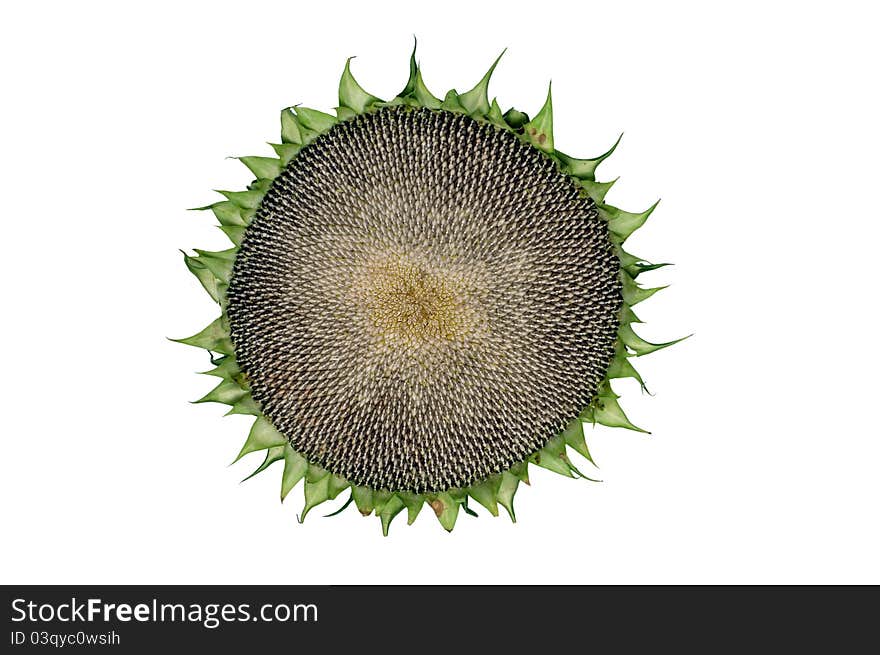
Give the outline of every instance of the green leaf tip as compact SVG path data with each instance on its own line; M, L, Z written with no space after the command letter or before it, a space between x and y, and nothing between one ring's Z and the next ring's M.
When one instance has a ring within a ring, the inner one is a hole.
M272 426L266 418L260 417L254 422L247 439L233 463L237 461L247 454L258 451L280 446L285 446L288 442L286 438Z
M443 493L433 494L429 497L429 504L438 520L447 532L452 532L457 519L460 503L451 496L447 491Z
M353 76L350 69L350 64L352 56L346 62L344 70L340 81L338 94L339 102L342 107L346 107L357 113L363 113L372 105L381 101L380 99L365 91L358 83Z
M300 144L286 143L280 144L270 144L271 146L278 156L282 167L286 167L300 151L302 147Z
M296 485L305 476L308 469L308 463L306 459L300 455L287 443L284 447L284 460L285 464L282 476L281 495L282 503L289 493Z
M526 484L530 484L528 469L528 459L522 462L513 466L509 470L509 472L518 478L522 482Z
M383 506L379 514L381 522L383 536L388 536L391 521L403 510L407 507L405 503L397 494L393 494Z
M588 180L584 179L579 181L579 185L583 188L594 202L599 203L603 203L608 192L613 186L619 178L614 178L616 179L606 182L598 182L594 180Z
M516 523L516 518L513 504L513 500L519 484L520 479L512 473L508 471L501 474L501 480L497 495L497 501L507 510L512 522Z
M413 37L413 47L409 62L409 74L407 82L404 89L396 96L400 98L410 96L414 93L418 71L418 66L416 58L417 44L417 39L415 35Z
M631 213L609 205L600 205L600 214L607 220L609 229L619 240L622 243L638 229L642 227L661 201L658 199L653 205L646 210L640 213Z
M468 503L467 496L464 496L463 500L460 501L461 510L462 510L468 515L474 517L479 517L478 513L469 507Z
M229 405L233 405L242 399L248 392L242 389L236 382L229 380L222 380L218 385L204 396L198 400L193 402L197 404L199 403L212 402Z
M414 84L413 96L419 104L427 108L434 109L438 109L443 105L443 101L436 97L427 89L422 76L421 70L419 68L416 73L415 86Z
M558 151L555 152L556 157L562 162L569 174L582 180L595 181L595 172L598 166L606 159L611 156L618 146L623 136L622 132L611 148L601 155L597 157L588 159L578 159L570 157Z
M629 355L621 339L619 338L612 361L606 373L608 379L632 378L638 381L643 390L647 391L645 384L640 375L628 359Z
M336 510L328 514L324 515L324 518L329 518L340 514L353 502L354 498L353 493L351 493L345 503Z
M236 158L240 161L259 179L265 179L272 180L280 174L281 170L281 162L276 158L257 156L246 156Z
M229 336L228 328L222 315L201 331L193 336L182 339L169 339L172 341L204 349L210 351L226 355L234 355L233 346Z
M540 111L530 122L525 125L525 136L530 142L540 149L548 153L554 151L553 128L552 85L548 86L548 93L544 104Z
M454 88L446 93L440 107L441 108L448 111L465 112L459 101L459 96Z
M670 262L654 264L645 261L644 259L631 254L618 247L618 254L621 264L621 268L627 272L635 280L640 274L672 265Z
M183 254L186 267L198 280L206 291L215 302L220 303L221 295L218 285L218 280L208 267L197 257L190 256L182 250L180 252Z
M304 141L300 127L296 117L291 108L286 108L281 111L281 129L282 143L287 144L291 144L302 145Z
M624 302L631 307L649 298L658 292L668 287L667 285L651 288L645 288L638 285L626 271L621 270L620 277L622 284L622 293Z
M488 115L490 110L490 103L488 97L488 86L492 75L496 67L500 60L506 52L506 47L499 55L482 78L473 89L458 96L459 105L469 114L484 117Z
M596 466L586 443L583 425L583 419L579 416L572 421L569 425L561 434L566 445L572 448L591 463Z
M391 492L383 490L373 489L371 497L373 510L376 516L379 516L380 512L391 496Z
M211 359L214 366L211 370L203 372L202 374L218 377L225 379L232 380L241 374L241 372L234 357L226 355L216 360Z
M473 485L467 489L469 496L488 510L492 516L498 517L498 509L497 496L501 481L501 476L494 476L483 482Z
M294 109L298 121L306 128L316 133L321 133L327 131L337 124L337 118L329 114L316 110L303 107L295 107Z
M532 456L532 461L539 466L566 477L575 477L572 473L571 468L558 450L552 448L547 445Z
M256 209L259 205L264 195L263 191L256 190L238 191L217 190L217 192L225 196L228 200L242 209Z
M507 123L505 121L499 105L497 99L493 99L488 113L486 117L489 121L501 127L507 127Z
M370 488L361 486L352 486L352 496L356 506L361 515L366 517L370 515L374 509L372 499L372 491Z
M249 392L231 406L233 407L228 411L226 415L233 415L237 414L242 415L248 415L256 417L262 416L262 411L260 407L254 399L250 392Z
M242 483L252 478L267 469L271 464L284 458L284 446L276 446L268 449L263 463L253 472L242 480Z
M305 504L298 520L301 524L313 508L329 500L335 499L342 491L350 486L347 481L315 465L310 465L306 477L304 488Z
M198 254L200 263L212 273L219 282L228 285L232 270L233 265L237 252L237 248L231 248L224 251L210 251L194 249Z
M623 324L619 329L619 337L621 342L637 356L643 356L671 346L690 338L693 334L668 342L656 344L646 341L636 334L629 324Z
M421 495L406 492L402 492L398 494L404 502L407 508L407 522L409 526L415 521L425 503L425 498Z
M191 208L190 211L197 211L212 210L220 225L233 225L246 226L247 222L244 217L241 207L232 201L224 200L203 207Z
M613 392L609 383L605 382L601 387L591 406L592 412L592 420L601 424L607 427L617 427L624 428L643 433L650 434L650 432L635 425L629 420L617 401L619 396Z
M317 480L312 482L307 479L304 485L304 493L305 503L298 520L301 524L305 519L311 509L330 499L330 474L325 472L325 474Z

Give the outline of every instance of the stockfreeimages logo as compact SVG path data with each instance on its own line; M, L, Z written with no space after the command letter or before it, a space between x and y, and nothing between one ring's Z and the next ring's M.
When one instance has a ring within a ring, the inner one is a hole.
M80 600L74 597L68 601L57 603L38 603L20 597L12 601L12 622L47 623L51 622L74 623L117 622L126 623L130 622L155 623L174 622L199 624L208 629L214 629L225 623L258 621L267 622L318 622L318 609L316 604L303 604L269 603L253 607L248 603L233 604L209 603L166 603L153 599L148 603L108 603L99 598Z

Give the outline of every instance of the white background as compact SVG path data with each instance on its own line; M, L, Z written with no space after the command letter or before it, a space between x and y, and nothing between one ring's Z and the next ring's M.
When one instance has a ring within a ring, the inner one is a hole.
M877 18L869 3L705 3L545 2L523 4L339 2L322 3L6 3L0 17L2 214L2 414L0 583L319 583L880 582L876 288L878 137ZM688 342L637 361L654 397L625 382L617 386L632 420L653 430L653 436L599 427L588 434L603 484L570 481L538 468L517 496L518 520L461 517L453 534L446 534L427 509L410 529L401 516L383 539L377 518L364 519L353 509L331 520L316 511L300 526L301 487L279 504L280 465L240 486L260 454L228 468L248 429L247 417L222 418L223 406L187 404L211 389L206 353L165 340L194 333L215 317L216 308L185 268L177 248L226 248L209 214L184 211L217 200L211 188L243 188L251 175L228 155L270 154L280 108L297 103L327 110L335 106L337 80L348 55L360 84L379 96L392 97L404 85L414 33L427 85L437 94L471 88L503 47L509 47L489 90L502 104L536 112L552 77L557 146L578 156L599 155L625 130L619 151L600 170L603 180L621 176L608 201L634 211L664 200L630 250L650 260L677 263L645 279L672 287L640 306L646 339L664 340L695 332Z

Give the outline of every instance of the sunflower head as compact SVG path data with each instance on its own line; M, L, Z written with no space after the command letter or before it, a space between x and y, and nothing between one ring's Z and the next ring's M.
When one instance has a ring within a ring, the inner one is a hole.
M658 291L637 285L638 274L658 267L623 251L623 243L654 210L629 214L604 202L611 183L596 182L595 169L614 149L592 159L574 159L554 148L551 94L535 117L488 100L488 83L498 60L472 90L436 98L425 86L413 52L407 85L397 97L385 102L361 89L345 63L335 115L299 107L282 111L282 138L273 157L241 157L257 179L244 191L221 191L226 198L209 206L234 245L226 251L184 254L186 265L220 306L221 316L198 334L179 341L211 351L219 385L200 400L230 404L232 413L252 414L256 420L239 455L266 451L258 473L283 460L281 500L302 480L306 503L301 515L346 491L361 513L381 516L383 533L397 514L407 509L410 524L427 504L449 531L471 498L496 516L500 503L514 519L513 498L520 482L527 481L530 462L569 477L583 477L568 458L569 447L592 462L583 433L584 422L638 430L621 410L609 381L629 376L643 383L629 359L676 343L651 344L633 333L633 306Z

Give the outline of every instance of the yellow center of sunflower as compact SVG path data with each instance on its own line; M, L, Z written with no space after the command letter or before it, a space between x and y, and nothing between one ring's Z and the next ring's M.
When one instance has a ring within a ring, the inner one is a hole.
M401 338L407 341L440 339L453 340L461 336L464 326L464 311L460 292L455 281L440 273L430 271L415 263L402 259L393 259L369 268L364 281L365 300L373 323L385 337Z

